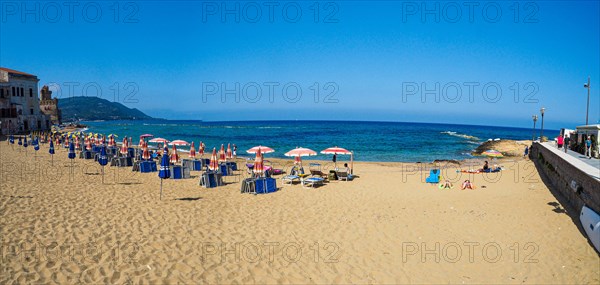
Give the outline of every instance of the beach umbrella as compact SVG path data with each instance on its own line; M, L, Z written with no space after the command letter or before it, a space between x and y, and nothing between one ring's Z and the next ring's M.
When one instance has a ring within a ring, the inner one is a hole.
M54 144L52 140L50 140L49 151L50 156L51 154L51 165L53 165L53 156L55 153Z
M122 147L121 145L120 153L125 156L128 154L128 141L126 137L123 140Z
M301 159L302 156L313 156L317 155L316 151L306 148L298 147L292 150L291 150L284 154L286 156L291 157L295 157L295 164L302 164Z
M171 147L173 147L173 151L170 157L170 163L175 164L179 161L179 157L177 153L176 145L175 144Z
M202 158L203 157L205 149L205 144L201 141L200 140L199 149L199 154Z
M195 159L196 157L196 153L194 145L194 142L192 141L189 153L189 157Z
M90 138L86 138L86 143L85 141L86 147L85 146L86 150L90 151L92 149L92 145L91 140Z
M32 144L34 148L34 149L36 152L39 151L39 138L37 137L33 140Z
M106 145L106 138L103 134L102 136L101 143L103 146Z
M18 145L21 146L23 145L22 140L22 139L20 136L18 139Z
M169 140L162 138L158 137L160 138L154 138L150 140L149 141L149 142L154 143L168 143L169 141Z
M170 167L168 155L168 150L167 146L165 146L163 151L165 155L162 156L162 158L158 175L159 176L161 180L160 191L160 198L162 201L162 185L163 179L169 179L171 175L170 171Z
M103 146L101 148L100 154L98 158L98 162L101 166L102 176L102 183L104 183L104 166L107 165L108 161L107 155L106 152L106 148L107 147Z
M232 150L231 151L231 146L228 142L228 145L226 153L226 159L233 159Z
M151 158L148 148L148 147L147 143L144 142L143 148L142 159L145 160L150 160Z
M170 142L167 144L172 145L177 145L182 146L189 145L189 143L183 140L175 140Z
M27 157L27 149L28 145L27 136L24 136L23 145L24 149L25 147L25 153Z
M351 164L353 161L353 156L352 152L340 147L334 146L321 151L322 154L332 154L336 155L340 154L345 155L351 155ZM334 167L337 168L337 162L334 162ZM353 168L352 165L351 168L352 169Z
M264 165L263 158L260 147L256 152L256 155L253 170L254 173L259 175L260 177L264 171Z
M209 170L216 171L217 171L219 167L217 159L217 155L216 148L213 148L213 151L210 159L209 166Z
M269 147L260 145L258 146L256 146L248 150L247 149L247 153L251 153L253 154L260 150L262 154L269 153L271 153L275 151L275 150Z
M79 136L75 136L75 148L76 150L80 150L81 148L80 144L80 140Z
M144 145L144 141L142 137L140 137L140 140L138 146L139 149L142 149Z
M226 160L226 153L225 155L224 145L222 144L220 149L219 152L219 157L218 161L219 163L227 161Z
M10 135L9 140L10 146L11 144L11 149L14 149L14 136L12 135Z
M69 146L68 157L69 159L73 159L76 157L75 148L75 147L72 141L71 143L70 141Z
M502 153L496 150L487 150L482 153L482 155L483 155L494 158L499 158L503 157Z

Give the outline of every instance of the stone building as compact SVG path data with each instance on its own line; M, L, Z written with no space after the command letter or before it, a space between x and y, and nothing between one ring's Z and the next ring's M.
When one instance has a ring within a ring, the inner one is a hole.
M62 119L60 110L58 107L58 98L52 98L52 92L48 86L43 86L40 92L40 108L41 112L51 117L50 118L51 124L60 124Z
M34 75L6 68L0 67L0 125L2 134L36 131L37 130L46 130L50 129L51 123L51 118L40 111L40 99L38 96L38 85L39 79Z

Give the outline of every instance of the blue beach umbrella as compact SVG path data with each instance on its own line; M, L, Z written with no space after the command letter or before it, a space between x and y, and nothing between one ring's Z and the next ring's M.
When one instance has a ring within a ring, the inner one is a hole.
M49 151L50 156L51 154L51 165L53 165L53 156L55 153L54 145L53 140L50 140Z
M100 154L98 158L98 162L102 167L102 183L104 183L104 166L107 165L108 161L106 151L105 146L103 146L102 145Z
M169 179L171 175L170 170L170 165L168 152L168 148L165 143L165 147L164 149L160 166L160 169L158 175L159 176L161 180L160 193L160 198L162 201L162 185L163 179Z
M21 146L23 145L21 137L19 137L18 141L18 145Z
M34 146L34 150L37 151L38 151L40 147L39 146L39 139L40 138L36 137L33 142L32 145Z
M10 135L9 140L10 143L13 144L14 144L14 136L12 135Z
M25 153L27 157L27 151L28 143L27 138L25 135L23 142L23 146L25 149Z
M74 143L72 142L70 142L69 145L68 158L70 159L74 159L76 156Z

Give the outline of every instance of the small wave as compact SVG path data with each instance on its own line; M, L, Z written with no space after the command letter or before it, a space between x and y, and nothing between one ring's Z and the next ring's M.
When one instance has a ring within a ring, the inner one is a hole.
M464 134L460 134L456 132L450 131L443 131L442 134L448 134L448 135L462 138L470 140L479 140L479 138L474 136Z

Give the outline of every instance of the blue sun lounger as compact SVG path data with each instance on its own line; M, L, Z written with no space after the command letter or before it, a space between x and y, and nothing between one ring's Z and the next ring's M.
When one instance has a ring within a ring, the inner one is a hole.
M426 182L429 183L439 183L440 171L439 169L431 169L430 172L429 177L426 178Z

